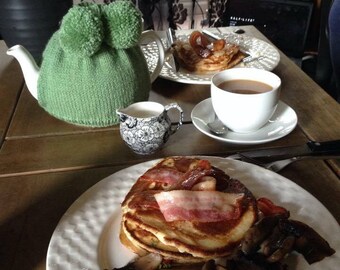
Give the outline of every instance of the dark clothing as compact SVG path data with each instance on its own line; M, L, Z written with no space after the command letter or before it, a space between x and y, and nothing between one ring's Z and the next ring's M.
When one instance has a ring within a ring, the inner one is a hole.
M337 93L338 95L337 100L340 101L340 0L334 0L329 14L329 35L330 51L334 74L336 83Z

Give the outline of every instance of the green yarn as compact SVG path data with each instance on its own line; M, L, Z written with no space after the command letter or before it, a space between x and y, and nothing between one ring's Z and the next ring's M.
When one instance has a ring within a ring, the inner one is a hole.
M101 19L101 15L100 8L96 5L92 5L80 6L76 6L70 9L68 13L63 18L60 30L60 44L65 51L72 54L76 54L80 56L90 56L99 50L104 36L103 25Z
M105 7L95 4L74 6L64 17L60 28L52 37L45 48L38 83L38 102L45 110L55 117L74 124L96 127L104 127L119 123L119 119L116 113L117 109L126 107L132 103L148 99L151 86L149 70L143 54L138 44L141 33L140 26L136 21L141 20L139 11L128 1L117 1ZM108 36L115 37L114 41L106 43ZM118 31L113 35L111 31ZM110 25L109 29L104 27ZM115 24L120 25L114 28Z
M106 41L109 45L118 48L126 48L134 46L138 43L142 30L142 23L141 16L140 12L136 9L132 7L134 5L130 2L124 1L117 1L112 4L103 6L104 18L106 33L105 32Z

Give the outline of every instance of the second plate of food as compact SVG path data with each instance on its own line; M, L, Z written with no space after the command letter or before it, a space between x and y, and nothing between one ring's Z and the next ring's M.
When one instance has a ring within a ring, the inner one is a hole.
M243 50L249 52L251 56L256 56L255 60L246 63L242 62L235 67L245 67L265 69L271 71L277 66L280 60L280 55L277 49L270 44L262 40L245 35L237 35L231 32L226 32L219 35L221 36L229 42L239 44ZM192 84L210 84L211 77L217 72L213 72L208 74L200 74L193 72L191 72L181 67L177 72L171 63L171 58L166 60L159 77L178 82ZM156 43L153 42L143 46L142 49L148 64L149 69L153 70L156 66L158 59L158 51ZM177 39L183 41L188 41L191 31L186 31L182 34L177 34ZM165 47L169 47L166 43Z

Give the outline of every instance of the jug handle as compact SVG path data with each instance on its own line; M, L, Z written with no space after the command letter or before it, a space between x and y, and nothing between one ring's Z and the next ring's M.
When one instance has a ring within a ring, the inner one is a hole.
M146 40L150 42L155 41L158 48L158 59L157 64L150 76L151 82L152 83L157 78L161 71L164 63L165 55L165 50L162 42L158 35L152 30L149 30L142 32L140 43L141 44L147 44Z
M166 113L171 109L177 109L179 112L179 120L175 128L171 128L170 131L170 135L174 134L180 127L182 125L183 121L183 111L181 107L176 103L170 103L164 107L166 112ZM174 124L173 124L171 125L176 125Z

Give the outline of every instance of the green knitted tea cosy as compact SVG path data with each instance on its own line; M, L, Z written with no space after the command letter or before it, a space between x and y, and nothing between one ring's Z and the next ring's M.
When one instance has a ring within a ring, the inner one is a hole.
M116 109L123 108L134 102L147 100L151 86L149 71L143 54L138 44L142 30L141 14L130 1L116 1L108 5L103 5L91 3L77 5L71 8L63 19L59 30L51 37L44 51L38 82L38 102L45 110L55 117L74 124L97 127L110 126L119 122Z

